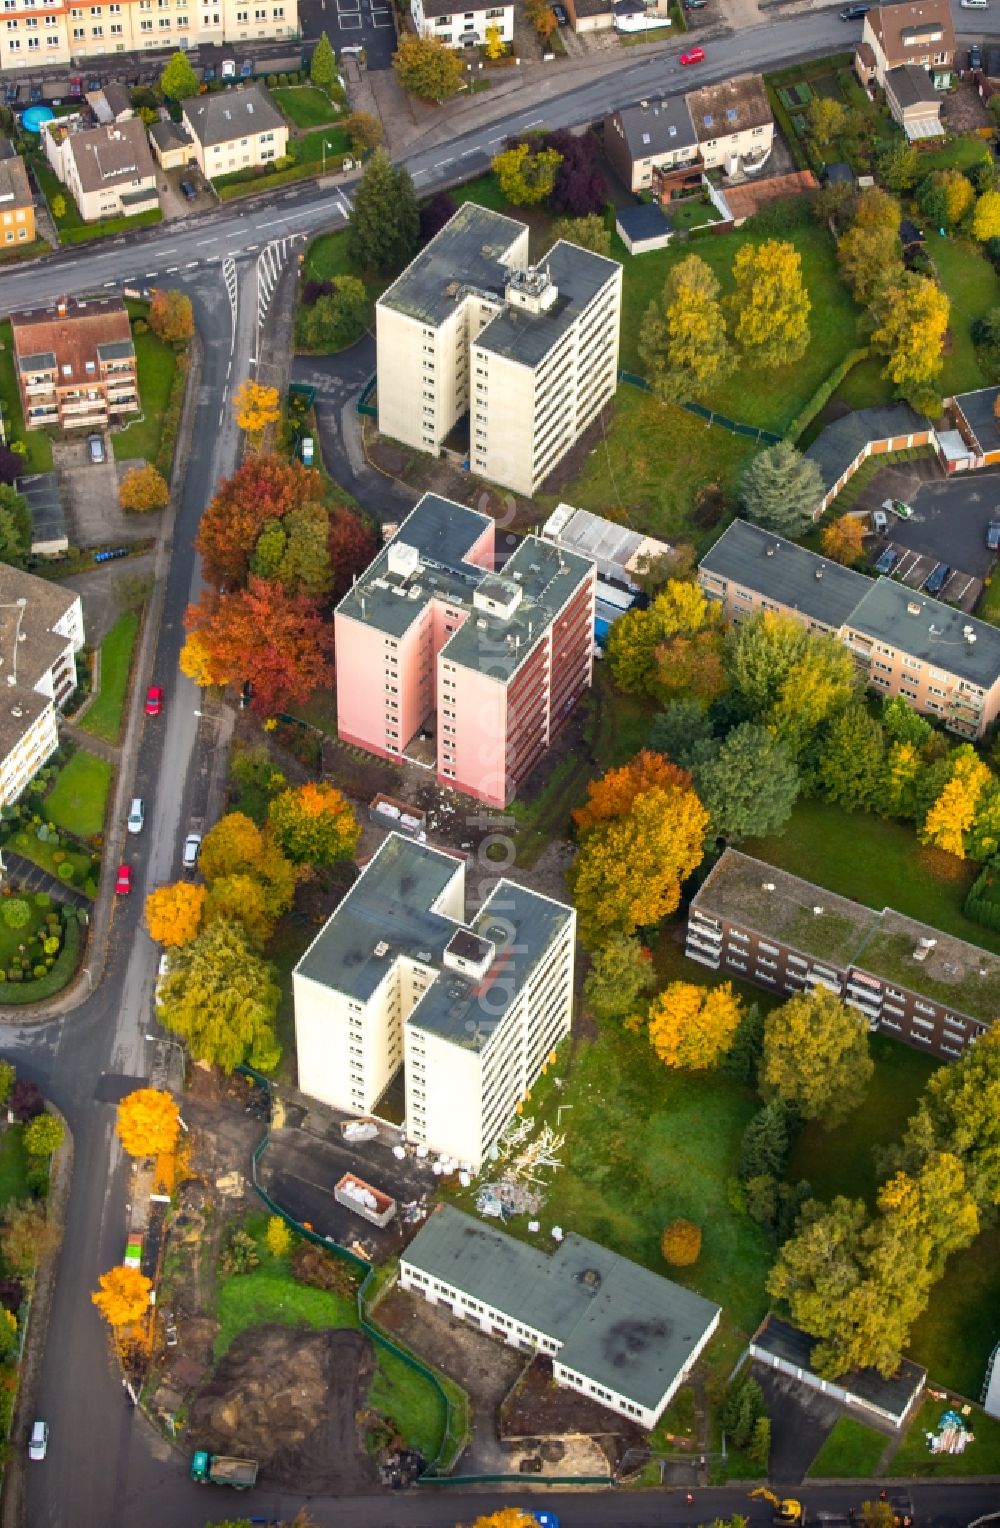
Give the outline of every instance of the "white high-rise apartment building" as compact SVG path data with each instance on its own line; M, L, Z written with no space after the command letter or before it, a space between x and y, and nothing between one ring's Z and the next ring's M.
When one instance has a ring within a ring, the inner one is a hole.
M528 229L513 219L467 202L382 296L376 306L379 431L434 456L444 449L465 456L473 473L530 496L616 392L622 279L621 264L560 240L537 268L528 265Z
M465 863L452 855L392 833L295 967L293 981L299 1084L303 1092L347 1113L377 1114L380 1100L404 1066L406 1134L412 1139L478 1168L540 1073L548 1055L571 1026L575 927L574 909L510 881L502 879L470 922L465 920Z

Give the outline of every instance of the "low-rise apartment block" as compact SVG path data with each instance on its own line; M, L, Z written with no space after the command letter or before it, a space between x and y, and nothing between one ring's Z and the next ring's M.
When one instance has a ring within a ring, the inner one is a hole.
M34 206L23 158L12 153L5 156L0 155L0 241L6 249L22 244L30 244L36 237Z
M304 1093L351 1114L378 1114L381 1099L403 1072L406 1136L477 1169L510 1123L555 1046L569 1030L572 1016L575 925L574 909L503 878L476 913L466 921L465 860L394 833L390 834L294 969L293 989L299 1084Z
M528 229L515 220L467 202L379 299L376 308L379 431L433 456L445 451L479 476L531 496L614 394L617 376L622 270L620 264L560 240L537 268L528 265Z
M61 0L40 10L34 0L8 0L0 35L0 68L2 72L74 63L103 56L157 50L190 50L206 45L274 38L290 38L299 36L298 0L223 0L194 5L188 0L144 0L97 0L97 4L77 5Z
M69 117L46 124L41 134L46 157L56 176L72 196L85 222L132 215L157 209L159 205L155 167L150 151L145 126L138 117L92 128L80 117Z
M190 157L196 160L204 175L211 179L249 168L266 166L287 152L288 126L264 85L255 83L241 88L203 95L183 102L181 128L191 142Z
M513 5L508 3L478 7L469 12L460 12L446 0L410 0L410 12L417 34L428 39L435 39L453 47L478 47L486 44L488 28L496 28L499 39L506 43L513 42L514 28Z
M11 319L15 367L26 429L53 425L66 429L100 428L123 421L140 411L135 353L127 311L119 298L82 300L62 299L53 308L14 313Z
M550 1255L452 1207L442 1205L429 1218L400 1258L400 1285L524 1352L549 1356L556 1383L587 1396L648 1430L653 1428L718 1326L721 1308L697 1294L575 1233L569 1233Z
M508 804L592 679L596 568L590 560L531 536L525 537L499 573L494 572L494 523L491 517L428 493L335 609L335 633L338 668L337 715L339 737L378 755L397 759L404 753L436 769L438 782L496 806Z
M58 746L57 712L69 699L77 685L75 656L85 643L81 599L74 591L0 563L0 807L14 802Z
M964 738L979 740L1000 714L1000 629L884 576L873 580L738 518L700 561L697 579L707 595L722 602L727 617L735 622L763 609L795 618L809 629L838 637L853 653L868 685L884 697L901 695L916 709Z
M632 191L652 190L666 205L673 195L700 185L705 170L721 167L727 175L754 175L771 156L775 123L761 75L748 75L693 91L685 96L651 97L610 114L604 120L604 144L606 155L622 182Z
M786 996L824 986L864 1015L871 1030L884 1032L944 1059L955 1059L991 1025L1000 1008L1000 957L886 908L879 912L732 849L726 850L689 906L685 955L714 971L725 972Z

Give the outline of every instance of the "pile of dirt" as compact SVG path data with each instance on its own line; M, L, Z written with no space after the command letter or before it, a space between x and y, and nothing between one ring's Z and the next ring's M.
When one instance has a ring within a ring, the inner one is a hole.
M558 1385L553 1378L551 1360L539 1356L532 1360L504 1400L500 1409L500 1437L507 1441L520 1438L552 1439L582 1435L597 1438L616 1438L626 1448L639 1446L646 1436L638 1426L590 1398Z
M363 1334L353 1331L310 1332L267 1324L243 1333L236 1339L190 1407L188 1433L193 1446L257 1459L262 1478L308 1493L356 1494L368 1490L376 1479L374 1466L360 1448L354 1419L364 1402L374 1366L372 1346Z

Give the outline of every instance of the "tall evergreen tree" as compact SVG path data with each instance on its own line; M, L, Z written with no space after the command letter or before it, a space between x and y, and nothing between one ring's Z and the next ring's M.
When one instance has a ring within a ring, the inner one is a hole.
M693 777L698 794L710 814L712 831L734 842L779 832L786 824L799 791L799 774L791 754L764 726L748 722L734 729L720 746L715 756L694 764Z
M348 233L348 247L351 258L358 270L391 273L398 270L411 259L418 246L420 222L412 179L405 168L393 166L387 154L380 149L373 153L355 195Z
M313 53L310 65L310 78L313 84L326 91L330 89L337 77L337 68L335 54L325 29L321 34Z
M785 440L755 455L743 474L740 486L740 498L748 517L763 528L788 536L796 536L810 525L822 499L822 480L818 465Z

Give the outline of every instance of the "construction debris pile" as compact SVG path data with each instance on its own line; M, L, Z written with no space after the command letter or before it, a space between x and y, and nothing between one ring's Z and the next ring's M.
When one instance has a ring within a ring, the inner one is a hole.
M950 1408L944 1412L939 1421L937 1431L925 1433L929 1451L933 1454L961 1454L975 1439L974 1433L970 1430L959 1414Z
M496 1163L501 1170L495 1180L483 1184L477 1195L476 1206L481 1215L504 1220L516 1214L536 1215L544 1200L547 1181L541 1174L559 1169L562 1165L558 1155L565 1142L565 1135L557 1135L545 1124L534 1139L535 1119L527 1118L517 1122L500 1141L496 1149Z

